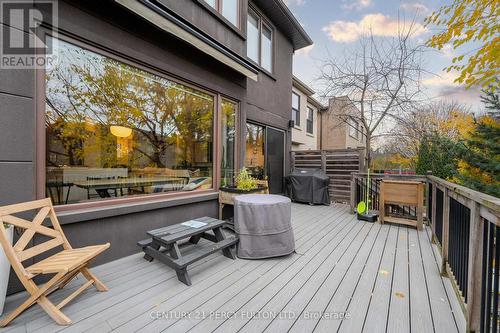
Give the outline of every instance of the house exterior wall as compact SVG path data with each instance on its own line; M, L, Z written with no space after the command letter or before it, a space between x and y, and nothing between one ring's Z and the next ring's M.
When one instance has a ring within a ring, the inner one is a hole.
M59 33L84 44L115 54L184 82L211 91L239 102L238 128L239 136L237 145L239 157L238 161L239 167L243 166L245 150L244 140L245 122L249 120L285 130L286 151L290 150L291 143L288 123L291 107L292 63L293 45L279 30L274 29L274 73L270 74L260 73L256 83L184 42L164 32L113 2L58 1L58 23ZM45 197L44 189L39 189L39 175L44 173L45 161L39 159L37 152L46 148L36 144L38 137L46 135L43 127L44 95L43 86L44 78L40 71L0 69L0 140L5 143L0 146L0 206ZM70 242L74 247L111 241L112 247L97 260L96 265L140 251L134 243L147 237L145 231L202 216L217 217L218 208L217 193L216 189L174 199L157 199L112 205L96 209L64 210L59 213L61 223ZM194 0L176 1L162 0L164 5L181 14L212 34L235 52L244 54L244 39L232 29L216 21L216 16L202 12L207 9ZM16 279L12 278L9 294L21 289ZM289 171L289 154L286 153L285 170ZM244 5L242 11L246 13L246 1L242 0Z
M361 122L359 125L362 130L357 139L349 135L349 125L345 122L346 114L351 114L355 115L359 112L354 105L347 103L349 101L344 98L332 98L329 102L329 106L327 110L320 113L317 121L320 133L318 140L319 149L340 149L365 147L364 135L361 133L367 133Z
M308 98L307 94L293 86L292 91L300 96L300 125L295 125L292 129L292 150L313 150L317 149L318 117L318 108L312 104L308 102ZM307 133L307 119L308 107L313 108L313 134ZM291 120L292 109L290 109L289 116Z

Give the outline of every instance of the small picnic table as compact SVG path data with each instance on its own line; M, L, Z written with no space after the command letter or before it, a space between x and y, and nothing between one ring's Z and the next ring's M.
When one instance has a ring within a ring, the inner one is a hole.
M145 253L144 258L149 261L156 259L170 267L176 271L178 279L187 285L191 285L191 280L187 272L187 266L222 249L223 255L231 259L236 259L235 255L230 248L238 242L238 238L233 236L227 238L221 229L226 222L221 220L209 217L203 217L162 228L149 231L147 233L151 238L139 242L138 245L142 248ZM197 246L190 250L188 254L181 251L180 241L188 239L190 243ZM197 245L201 238L203 238L211 242L201 245Z

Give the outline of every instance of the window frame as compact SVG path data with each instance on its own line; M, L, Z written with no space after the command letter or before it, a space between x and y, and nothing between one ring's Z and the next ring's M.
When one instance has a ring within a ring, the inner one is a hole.
M217 132L219 137L218 142L222 148L222 103L224 100L228 102L236 104L236 112L234 121L235 123L235 138L234 143L235 147L233 159L234 166L235 170L235 175L239 168L239 155L240 139L241 141L240 134L241 104L239 101L225 95L218 94L218 102L216 106L217 110L217 118L221 120L216 122L219 127ZM217 189L221 186L222 180L221 173L222 169L221 165L222 159L222 149L217 148L217 161L214 162L219 165L219 174L217 178Z
M292 92L292 120L294 120L294 127L301 129L300 128L300 118L301 100L301 96L297 93L293 91ZM293 97L294 95L298 97L298 109L294 108L293 103ZM293 118L294 112L295 114L295 121Z
M220 18L227 24L228 24L232 27L237 29L237 30L241 31L242 27L242 15L241 10L243 6L242 5L242 1L244 0L236 0L237 2L237 15L236 20L237 20L236 24L232 22L226 17L222 14L223 2L226 0L214 0L215 6L216 7L212 7L207 1L203 0L196 0L200 3L215 14Z
M348 133L350 137L354 139L359 141L359 129L360 125L358 121L356 121L353 117L349 117L348 120ZM352 135L351 130L353 130L355 131L355 135Z
M314 110L311 106L307 106L307 110L306 125L306 133L312 135L314 135ZM309 131L309 123L311 126L311 131Z
M248 43L246 40L245 47L245 54L247 59L256 65L264 72L271 76L274 74L275 66L275 28L270 22L260 11L249 4L247 14L247 25L248 23L248 17L252 12L258 19L258 60L257 62L252 59L248 56ZM266 69L262 65L262 55L263 25L271 32L271 51L270 49L271 58L270 60L271 70ZM248 30L247 32L247 41L248 39Z
M221 126L221 105L223 98L237 104L236 122L235 159L235 168L238 168L238 157L240 149L240 122L241 102L231 97L226 96L202 86L175 77L165 71L150 65L139 59L131 57L79 37L69 36L60 32L56 34L45 29L43 37L45 42L50 37L73 45L137 68L151 74L202 92L212 97L214 102L212 131L212 188L193 191L189 192L177 191L169 193L153 193L130 196L126 196L119 198L102 198L83 202L59 205L55 206L56 211L73 211L90 208L99 208L130 203L144 203L152 201L194 197L207 194L217 193L221 183L220 147L222 143ZM36 82L36 93L35 158L36 164L34 169L35 177L35 198L40 199L46 198L46 145L47 141L45 123L46 105L45 101L46 89L46 68L39 68L35 70Z

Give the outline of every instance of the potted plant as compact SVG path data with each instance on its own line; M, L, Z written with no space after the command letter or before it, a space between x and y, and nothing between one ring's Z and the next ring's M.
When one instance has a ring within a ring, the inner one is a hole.
M234 199L237 195L253 193L258 194L264 194L268 193L267 186L258 183L263 183L251 176L246 168L242 168L238 173L235 178L235 185L227 185L220 188L219 195L219 218L222 218L222 209L225 204L234 205Z
M7 258L5 253L2 248L2 250L0 253L0 316L3 312L7 290L8 283L10 270L10 263ZM13 234L14 226L10 225L4 223L2 226L7 234L9 242L12 244L13 238Z

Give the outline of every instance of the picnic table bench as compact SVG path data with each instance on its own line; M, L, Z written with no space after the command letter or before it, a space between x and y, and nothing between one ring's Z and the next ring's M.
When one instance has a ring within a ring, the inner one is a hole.
M149 261L156 259L175 270L179 280L187 285L191 285L191 280L187 272L187 267L191 264L218 251L222 250L223 255L231 259L235 259L235 255L230 248L238 242L238 238L234 236L226 237L224 233L221 229L226 222L209 217L203 217L189 221L149 231L147 233L151 238L136 243L145 253L144 258ZM190 249L189 254L181 250L180 241L188 239L189 244L197 245ZM211 242L201 245L197 244L203 238Z

